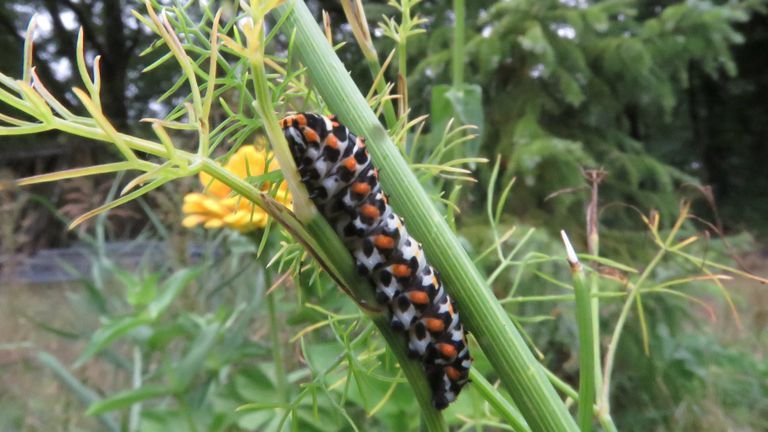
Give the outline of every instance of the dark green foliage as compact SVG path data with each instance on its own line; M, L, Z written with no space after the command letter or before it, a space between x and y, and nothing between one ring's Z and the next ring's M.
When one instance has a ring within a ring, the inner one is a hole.
M646 208L658 208L667 217L675 210L678 189L682 183L700 184L697 170L691 170L691 162L705 163L702 158L681 158L697 136L667 125L684 128L691 76L723 79L733 76L737 70L731 46L745 42L738 26L763 5L760 1L716 2L642 2L630 1L574 2L517 0L505 2L470 2L469 17L468 70L467 81L482 85L486 115L482 154L487 156L502 155L507 176L518 176L513 207L522 218L552 227L569 226L583 199L568 192L546 200L551 193L583 186L579 167L603 167L609 172L601 193L604 203L615 202ZM423 48L411 87L424 88L430 83L449 82L450 22L436 5L434 29L412 51ZM625 228L633 224L633 212L613 210L602 220L607 226Z

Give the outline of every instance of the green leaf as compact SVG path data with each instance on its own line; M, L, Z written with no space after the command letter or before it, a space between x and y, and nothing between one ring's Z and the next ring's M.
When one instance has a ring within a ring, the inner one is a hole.
M449 91L445 93L445 96L450 102L456 117L465 125L473 125L478 127L477 133L479 139L481 135L484 119L484 115L482 101L482 89L479 85L473 84L464 84L458 87L452 87Z
M440 130L440 125L444 126L447 121L453 116L453 108L449 99L445 96L450 90L452 86L445 84L433 86L432 90L431 105L430 110L433 129Z
M126 299L131 306L143 306L149 303L157 294L157 286L158 274L153 274L143 278L133 273L123 269L116 268L112 271L115 276L126 289Z
M187 388L195 375L201 370L210 352L214 347L221 328L220 323L214 323L206 326L198 333L197 339L193 342L192 346L184 357L178 363L171 365L172 369L172 380L174 391L181 392Z
M130 331L142 325L149 324L152 320L147 316L142 315L138 316L130 316L114 320L106 324L97 330L93 335L89 343L81 355L75 363L75 368L79 367L89 359L109 345L118 338L124 335Z
M95 403L88 408L86 415L92 416L119 409L129 407L134 404L141 401L158 397L165 396L171 393L170 389L164 385L147 385L137 389L133 389L117 393L110 397Z
M482 101L482 88L474 84L465 84L458 87L446 85L437 85L432 88L431 111L432 130L438 133L432 134L433 145L441 140L442 134L449 120L454 118L464 125L473 125L477 127L476 138L464 144L463 155L476 155L481 141L482 130L484 122L484 115Z
M260 366L243 369L233 379L233 386L238 395L242 400L251 401L259 401L268 400L270 396L275 394L275 389L274 382Z
M185 415L189 411L179 410L174 410L166 408L157 410L145 409L142 411L141 426L141 432L162 432L188 430L189 426L189 418Z
M165 281L163 283L160 288L160 293L155 300L151 302L147 308L147 313L153 320L158 318L170 306L173 301L181 292L185 288L196 278L201 274L205 267L196 267L191 268L185 268L176 272Z

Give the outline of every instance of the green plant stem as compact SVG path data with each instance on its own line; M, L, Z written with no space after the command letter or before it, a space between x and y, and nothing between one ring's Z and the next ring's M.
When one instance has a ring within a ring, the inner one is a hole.
M455 19L454 28L453 50L452 57L452 83L454 88L459 88L464 82L465 40L465 21L466 9L465 0L454 0L453 5Z
M627 318L630 310L638 294L640 286L650 273L660 261L665 254L666 250L662 248L657 253L649 264L636 283L632 285L630 293L623 306L616 323L605 357L605 367L599 405L601 412L610 413L610 385L616 350Z
M594 363L594 378L595 394L599 394L599 392L602 387L602 368L600 334L600 315L599 311L600 305L600 301L599 276L597 272L591 272L589 276L589 289L591 293L592 333L593 350L595 354Z
M139 389L142 385L142 377L143 369L142 354L139 347L134 347L132 351L133 360L132 383L132 387L134 390ZM140 418L141 418L142 404L140 401L130 406L128 425L128 431L133 432L139 430Z
M569 384L565 382L560 378L542 365L540 366L545 375L555 388L573 400L578 401L579 396L577 391L572 388Z
M407 78L407 42L408 34L406 33L402 33L398 41L397 53L398 57L398 73L403 80L404 83ZM410 9L410 0L401 1L402 8L401 19L401 28L409 28L408 22L411 20Z
M602 413L604 414L598 415L598 419L605 432L617 432L617 429L613 420L609 413Z
M579 401L579 396L577 391L550 371L542 366L543 371L556 388L570 398L577 402ZM593 405L593 413L601 424L605 432L615 432L617 430L612 418L609 413L605 413L601 411L598 405Z
M595 395L600 394L602 386L602 372L600 324L600 295L599 273L594 271L589 274L590 291L592 295L592 306L593 349L595 354L594 363L594 377ZM599 221L599 185L602 178L598 170L595 177L586 177L590 180L591 188L591 198L587 210L586 224L587 234L587 252L594 257L599 257L600 250Z
M261 118L267 136L272 145L272 149L282 170L283 176L290 189L295 211L299 219L305 223L317 217L318 213L308 196L307 192L300 178L296 164L291 154L290 150L274 112L263 59L264 52L254 54L251 60L251 73L256 99L255 107ZM256 19L256 25L260 25L258 46L263 46L263 25Z
M532 302L566 302L575 300L575 296L571 294L563 294L561 295L549 295L533 296L517 297L505 298L499 301L502 304L512 304ZM627 294L622 292L606 292L598 295L592 295L592 297L607 298L609 299L621 297L626 297Z
M280 324L277 319L275 294L274 292L266 295L270 326L270 336L272 347L271 349L275 366L276 385L277 397L281 403L287 402L287 379L282 351L282 344L280 340L279 333Z
M594 349L593 336L593 325L592 302L589 287L586 283L582 266L565 232L560 231L566 248L572 276L576 307L576 317L579 339L579 399L577 417L578 424L581 432L591 432L595 397L595 387L594 382L595 372L594 365L597 354Z
M659 236L657 227L655 223L649 222L648 224L651 228L652 234L658 239L657 242L660 248L656 254L635 283L631 285L631 289L629 295L624 304L616 323L605 357L605 369L603 372L603 383L598 403L600 410L599 416L610 416L610 391L611 379L616 351L629 312L635 301L639 296L641 286L654 270L669 249L684 221L686 220L689 208L689 204L685 203L681 208L681 212L666 239L662 242Z
M477 390L491 406L506 422L506 424L516 431L521 432L525 432L531 430L518 410L501 395L487 379L474 368L471 368L469 376L475 390Z
M374 160L381 173L382 184L392 197L393 206L405 217L411 232L424 243L427 254L443 274L452 294L462 308L462 316L499 375L502 382L512 396L532 430L550 432L576 430L576 425L552 386L541 371L524 341L442 216L431 203L431 199L413 174L329 44L304 3L296 0L288 0L276 10L285 23L281 29L289 35L295 34L297 55L306 67L309 76L330 109L355 132L366 137Z
M417 399L421 408L421 416L424 430L432 432L448 431L448 427L441 412L437 410L431 405L432 391L427 382L423 367L421 363L409 358L405 348L406 346L405 339L403 335L392 330L389 319L386 315L380 314L372 317L374 323L387 342L396 358Z

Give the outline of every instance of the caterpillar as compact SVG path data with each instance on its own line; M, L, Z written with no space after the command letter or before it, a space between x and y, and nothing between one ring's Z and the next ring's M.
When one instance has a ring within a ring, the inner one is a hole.
M408 342L408 354L422 362L432 393L432 406L442 410L455 400L463 386L468 382L469 369L472 362L461 321L454 302L446 293L437 270L428 264L421 244L408 234L402 218L395 213L389 204L387 196L381 189L377 170L373 165L363 137L356 136L336 120L335 116L328 117L311 113L300 113L283 118L280 123L301 177L313 202L341 238L354 259L359 273L375 287L375 300L390 311L392 328L404 334Z

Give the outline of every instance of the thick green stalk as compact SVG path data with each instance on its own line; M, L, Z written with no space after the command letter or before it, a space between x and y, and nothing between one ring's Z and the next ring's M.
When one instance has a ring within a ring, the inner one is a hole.
M571 269L576 307L576 317L579 339L579 397L577 419L581 432L588 432L592 430L593 407L596 393L594 384L595 374L594 364L596 355L593 340L592 308L590 289L586 282L582 266L565 232L561 230L561 235L567 251L567 259Z
M599 284L599 274L596 272L591 272L588 278L589 280L590 291L592 294L591 300L592 304L591 307L592 315L593 349L596 354L594 365L594 382L596 395L602 387L602 362L601 357L600 328L600 315L599 311L601 298Z
M329 44L304 3L296 0L289 0L277 9L278 14L287 20L281 29L288 34L295 34L297 55L305 66L312 81L330 109L355 132L366 137L384 187L392 197L393 205L405 218L412 233L424 243L427 254L444 276L448 286L462 309L462 316L499 375L532 430L550 432L576 430L575 424L563 403L538 366L536 360L466 252L413 174Z
M599 257L600 250L599 245L599 186L606 172L600 170L595 170L585 172L586 177L590 184L591 190L591 197L590 202L587 208L586 223L587 237L587 251L591 256ZM602 386L602 372L600 326L600 295L599 273L592 271L589 276L590 291L592 294L592 305L593 349L596 354L594 365L595 373L594 377L595 395L600 393Z

